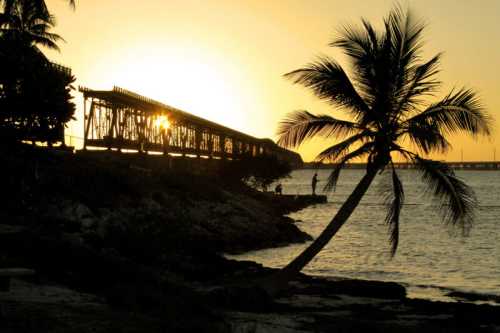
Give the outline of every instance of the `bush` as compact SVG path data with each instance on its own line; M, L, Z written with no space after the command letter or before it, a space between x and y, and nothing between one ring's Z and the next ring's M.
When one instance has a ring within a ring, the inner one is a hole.
M240 180L257 189L267 190L270 184L281 178L288 177L292 169L288 162L279 159L274 155L261 155L256 157L248 156L244 156L239 160L228 162L222 169L223 176L233 180Z

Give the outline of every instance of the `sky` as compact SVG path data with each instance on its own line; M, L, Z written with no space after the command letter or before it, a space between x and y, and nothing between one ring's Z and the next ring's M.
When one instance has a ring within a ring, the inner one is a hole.
M304 66L322 55L331 56L348 69L348 64L344 56L328 44L344 24L358 24L363 16L377 27L396 2L389 0L237 0L77 0L76 10L72 10L64 0L48 0L47 5L58 20L54 31L67 41L60 44L61 52L45 51L49 58L71 68L77 79L76 84L95 89L111 89L115 85L130 90L191 113L257 137L269 137L274 139L278 123L290 112L303 109L316 113L342 117L342 113L330 105L319 101L305 87L294 85L282 75ZM442 96L452 88L465 86L477 90L485 107L495 119L492 138L474 140L458 136L450 138L454 148L446 155L435 155L430 157L451 161L468 160L472 161L500 159L500 109L500 19L500 1L496 0L409 0L401 2L426 22L424 57L430 57L439 52L444 52L439 79L443 81ZM305 161L310 161L323 149L334 142L315 140L297 149ZM83 100L81 94L75 93L78 120L69 125L70 135L82 138Z

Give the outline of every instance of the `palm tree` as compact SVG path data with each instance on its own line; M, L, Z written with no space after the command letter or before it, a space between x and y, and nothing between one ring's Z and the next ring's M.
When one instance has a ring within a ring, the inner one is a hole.
M12 9L13 8L21 1L19 0L2 0L0 3L1 5L3 2L4 8L4 13L10 13ZM48 12L48 8L45 2L45 0L33 0L31 1L40 11L44 12ZM69 5L74 9L76 6L76 1L74 0L67 0Z
M441 100L431 104L426 102L426 98L436 92L440 82L436 79L441 53L423 62L421 55L423 24L415 19L411 12L396 6L384 20L383 31L376 31L370 23L363 19L361 28L349 26L343 28L337 38L331 42L330 46L340 48L350 61L353 74L349 76L339 63L328 57L323 57L303 68L287 73L285 77L312 90L317 97L345 111L348 120L325 115L315 115L307 111L295 111L281 122L278 130L279 144L286 147L296 147L309 139L317 136L336 140L334 144L320 153L315 160L320 162L328 161L336 164L328 179L325 190L334 189L342 168L352 159L363 159L367 161L366 172L351 194L321 234L296 258L262 285L266 290L273 293L280 289L313 259L347 221L378 173L388 169L392 179L387 201L388 211L386 219L389 228L392 256L397 252L399 228L399 217L404 201L403 185L393 163L395 156L415 165L430 190L439 200L444 220L467 229L472 223L476 201L473 191L444 163L422 157L433 152L445 153L452 146L445 136L452 134L490 135L490 119L473 90L463 88L452 91ZM406 146L413 146L416 151L407 150Z
M57 34L48 31L55 26L55 18L46 10L41 10L37 2L29 0L18 0L5 12L0 14L0 29L1 37L6 40L17 43L23 47L27 47L41 53L37 46L41 45L50 49L59 50L57 42L64 40Z

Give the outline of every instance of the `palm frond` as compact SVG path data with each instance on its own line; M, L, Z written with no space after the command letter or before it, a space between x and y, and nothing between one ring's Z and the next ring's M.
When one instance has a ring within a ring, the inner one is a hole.
M418 62L420 58L421 49L423 44L421 36L425 26L422 22L416 19L410 10L403 10L402 6L396 5L384 21L386 33L384 43L390 49L388 54L386 51L381 57L386 61L383 65L383 69L385 74L382 79L381 96L389 99L392 103L386 102L384 106L388 109L388 116L391 122L396 121L401 117L401 112L407 110L408 106L412 106L410 102L416 103L420 102L413 93L418 91L423 93L425 90L430 89L430 86L424 86L423 81L417 77L423 74L421 69L416 73L419 67ZM418 86L419 82L423 86Z
M367 36L370 43L371 50L375 52L376 53L378 49L379 44L378 46L379 41L378 39L378 35L374 28L366 19L362 18L362 23Z
M285 74L285 77L292 80L296 84L300 84L311 89L316 96L336 106L343 107L357 119L365 117L370 110L351 82L349 78L341 66L332 59L325 57L321 57L316 61L303 68Z
M340 160L339 160L330 174L326 183L323 190L324 192L328 192L334 190L337 184L340 174L341 170L345 167L346 163L352 160L357 158L361 158L365 157L370 154L371 151L374 146L374 142L368 142L356 150L347 154Z
M391 255L393 258L396 253L399 241L399 229L400 215L402 207L403 206L405 197L402 183L399 178L393 165L392 164L391 181L391 185L384 188L385 199L385 203L388 209L385 221L388 226L389 230L389 238L391 246Z
M444 131L451 134L461 132L475 136L480 135L485 135L487 136L491 134L491 123L492 121L490 116L483 107L479 99L473 90L463 88L455 93L452 91L441 101L429 106L427 109L417 115L410 118L403 122L403 125L415 123L423 124L424 123L433 124Z
M431 152L445 153L450 149L451 145L447 139L443 136L437 124L422 121L420 122L415 122L409 123L407 128L402 131L401 136L409 138L410 142L416 146L418 150L426 154L433 153Z
M460 226L465 235L472 225L474 218L474 210L477 206L477 200L472 189L459 179L455 175L452 169L444 163L436 161L425 159L415 155L413 159L416 165L421 171L423 180L428 184L429 189L435 197L439 199L440 203L440 210L446 223Z
M279 124L277 133L278 137L278 144L284 147L297 147L307 140L317 135L326 138L337 138L346 136L359 131L359 128L357 124L352 122L337 119L327 115L316 115L304 110L300 110L291 113Z
M338 36L328 44L332 47L337 47L341 49L345 55L347 55L352 61L357 62L359 61L364 62L366 59L375 53L373 51L378 49L378 38L372 38L377 36L376 35L371 25L367 21L363 20L364 29L351 25L345 25L340 29L338 31Z
M338 31L338 36L328 46L340 48L344 54L348 56L352 64L353 70L353 79L367 105L372 105L377 93L377 88L374 84L375 78L377 73L374 72L374 65L379 51L380 37L376 35L372 26L365 21L363 24L365 29L361 29L355 26L346 25Z
M68 0L68 3L72 9L75 9L76 7L76 0Z
M349 153L351 146L359 142L363 142L369 135L367 131L362 132L354 135L339 143L329 147L324 150L316 156L315 160L319 162L326 162L335 163L338 159L343 157Z
M442 54L439 53L425 63L417 65L409 69L408 70L406 81L401 85L400 89L396 94L399 100L399 105L395 112L398 113L398 117L424 103L426 101L421 97L432 95L440 85L442 82L434 78L439 72L439 64Z
M50 27L55 27L57 24L57 20L55 16L55 15L50 14L44 17L40 17L40 19L44 22L46 22L49 26Z
M60 52L60 48L59 47L56 43L56 41L63 41L63 39L59 36L55 34L45 34L41 36L39 35L33 35L31 36L31 40L36 44L41 45L47 48Z
M1 19L2 34L9 37L10 39L19 41L34 48L38 45L42 45L51 49L58 50L57 42L64 41L61 36L48 32L55 26L56 22L55 16L51 15L44 0L4 0L4 15ZM34 50L38 53L42 53L38 50ZM75 3L70 1L70 5Z
M421 49L423 44L421 37L425 24L415 18L411 11L403 9L401 5L396 5L385 20L386 30L390 32L391 44L392 47L391 54L392 61L394 61L397 86L400 87L405 83L408 71L411 68L415 61L419 59Z

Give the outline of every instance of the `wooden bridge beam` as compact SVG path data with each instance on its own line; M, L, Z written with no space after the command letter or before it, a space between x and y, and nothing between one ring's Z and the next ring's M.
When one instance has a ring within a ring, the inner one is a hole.
M91 101L90 109L88 114L85 114L86 112L85 105L84 108L84 123L86 119L86 124L84 124L85 130L84 137L84 149L86 149L87 145L87 141L89 137L88 137L91 125L94 119L94 110L95 106L93 98Z

